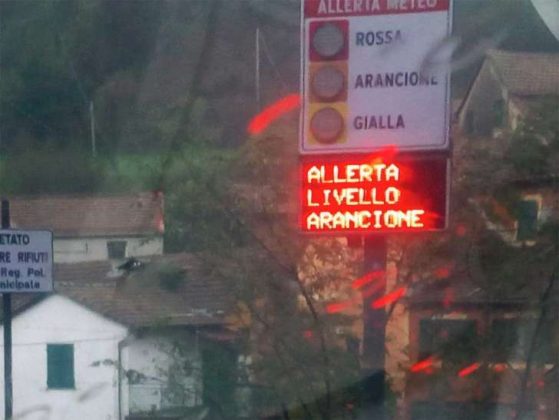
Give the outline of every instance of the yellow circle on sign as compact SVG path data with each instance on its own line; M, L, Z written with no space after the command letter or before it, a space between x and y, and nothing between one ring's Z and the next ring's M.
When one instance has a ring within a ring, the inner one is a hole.
M328 107L318 110L312 117L310 123L310 130L317 141L324 144L331 144L336 142L344 131L344 120L339 111L332 107Z

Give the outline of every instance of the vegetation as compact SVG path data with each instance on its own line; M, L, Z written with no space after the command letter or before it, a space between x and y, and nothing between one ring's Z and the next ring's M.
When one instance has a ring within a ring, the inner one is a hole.
M511 161L516 177L548 177L552 175L557 175L559 162L559 123L557 117L557 110L559 106L559 100L556 96L544 99L537 104L530 115L523 121L513 134L507 157Z
M473 371L463 375L473 377L468 381L463 381L460 390L468 399L479 403L478 412L468 414L473 418L493 418L494 413L486 410L499 390L507 395L519 419L531 409L534 393L533 378L549 357L557 354L557 284L559 264L559 222L554 204L558 194L556 166L557 152L556 140L559 130L556 115L556 103L545 100L535 106L514 132L503 143L493 139L482 139L478 142L457 138L454 160L457 164L453 176L452 216L450 229L444 234L419 235L415 240L402 241L396 245L393 257L398 269L398 279L421 298L438 305L438 314L474 308L490 327L492 318L504 313L525 319L506 331L504 325L494 330L485 330L480 336L471 336L465 323L449 337L449 331L439 331L447 336L432 355L443 364L430 375L423 372L409 377L408 388L428 390L429 398L435 400L448 392L449 387L458 386L457 377L462 370L472 366ZM540 214L538 222L520 205L537 197L544 202L539 205L548 211ZM556 395L558 389L556 373L549 371L539 385L548 389L549 395ZM495 360L506 361L505 373L494 371ZM513 368L513 362L525 363L526 369ZM521 226L530 223L528 231ZM552 397L547 403L554 404Z

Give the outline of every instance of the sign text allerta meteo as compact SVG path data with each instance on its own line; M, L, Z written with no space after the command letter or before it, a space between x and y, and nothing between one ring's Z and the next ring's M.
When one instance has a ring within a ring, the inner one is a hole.
M34 231L0 230L0 292L39 292L52 290L52 233L47 231Z

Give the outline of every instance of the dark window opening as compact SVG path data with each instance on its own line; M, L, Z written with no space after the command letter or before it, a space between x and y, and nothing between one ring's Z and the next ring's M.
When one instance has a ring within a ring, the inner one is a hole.
M526 240L534 240L537 232L538 206L537 200L521 200L517 206L517 219L518 223L517 232L517 239L521 241Z
M494 127L503 127L505 123L505 105L504 100L500 99L493 102L492 111L494 122Z
M476 361L477 349L477 344L476 321L472 320L425 319L420 321L419 354L419 360L436 355L442 359L443 363L447 362L454 364L472 363Z
M108 258L111 259L124 259L126 256L126 248L127 242L125 241L111 241L107 243Z
M519 362L526 361L529 355L530 349L534 343L534 352L532 356L533 360L540 363L553 363L552 338L552 334L553 328L551 322L544 321L539 331L537 336L535 336L536 332L537 320L533 319L499 319L492 322L490 334L490 354L492 362Z
M75 387L74 376L74 346L71 344L47 344L47 387L50 389L72 389Z

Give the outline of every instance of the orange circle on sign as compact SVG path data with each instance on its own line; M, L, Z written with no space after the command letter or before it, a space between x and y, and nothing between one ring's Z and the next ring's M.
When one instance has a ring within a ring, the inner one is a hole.
M320 69L314 73L311 81L312 91L321 101L333 101L342 93L345 86L345 77L344 73L335 67L331 66L320 67Z

